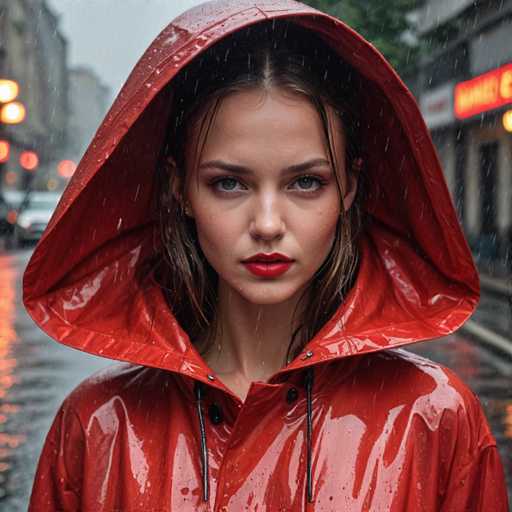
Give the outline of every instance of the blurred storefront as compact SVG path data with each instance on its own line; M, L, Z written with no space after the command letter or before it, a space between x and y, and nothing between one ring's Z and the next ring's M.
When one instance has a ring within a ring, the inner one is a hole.
M510 248L510 233L512 222L512 127L507 122L508 116L507 112L512 111L512 63L491 70L466 81L457 84L454 93L454 109L458 124L465 133L466 142L465 147L467 162L464 180L466 187L467 205L465 209L465 224L469 235L478 242L475 247L484 259L505 259ZM509 38L512 39L512 26Z
M510 272L512 268L512 1L492 2L475 2L430 0L424 3L419 15L419 35L431 48L430 54L420 62L414 78L422 112L433 136L459 216L478 263L493 272Z

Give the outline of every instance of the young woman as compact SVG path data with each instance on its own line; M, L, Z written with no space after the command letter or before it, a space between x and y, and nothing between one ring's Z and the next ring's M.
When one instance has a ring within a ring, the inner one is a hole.
M25 305L36 322L55 339L74 348L122 361L82 382L63 402L47 437L34 482L30 510L89 511L417 511L507 511L503 472L495 442L476 397L451 371L396 347L452 333L471 315L478 301L478 276L456 218L432 143L412 96L381 55L360 36L338 20L294 1L208 2L178 17L158 36L137 65L87 151L24 275ZM56 261L66 246L66 258Z

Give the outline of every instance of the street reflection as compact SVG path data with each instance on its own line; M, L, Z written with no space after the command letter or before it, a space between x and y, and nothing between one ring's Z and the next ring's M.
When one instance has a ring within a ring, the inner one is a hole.
M512 439L512 403L507 405L505 409L506 413L504 421L505 427L505 437Z
M17 274L10 257L1 257L0 262L0 497L4 497L9 493L10 483L9 477L17 449L28 439L24 433L9 428L10 418L20 412L20 405L15 403L15 399L12 395L12 389L17 380L15 372L17 366L17 362L13 349L14 344L18 342L15 326L16 308L16 280Z
M484 348L478 343L469 339L460 332L439 340L425 342L409 347L410 350L440 363L452 369L478 396L497 442L506 475L509 492L512 496L512 361L501 355Z
M8 253L0 253L0 512L25 512L38 459L44 439L59 405L68 393L82 380L96 370L113 362L108 360L93 357L57 344L48 338L33 322L24 310L21 299L21 277L31 251L19 251Z

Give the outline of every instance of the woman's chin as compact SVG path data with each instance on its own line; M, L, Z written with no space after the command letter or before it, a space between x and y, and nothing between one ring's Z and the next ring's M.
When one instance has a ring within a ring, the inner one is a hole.
M235 287L236 291L244 301L257 305L277 305L282 304L294 299L298 298L303 288L294 283L273 280L271 281L261 281L249 283L239 284Z

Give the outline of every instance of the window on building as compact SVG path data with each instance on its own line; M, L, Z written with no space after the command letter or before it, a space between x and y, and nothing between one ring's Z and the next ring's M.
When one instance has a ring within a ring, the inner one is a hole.
M460 222L464 225L464 206L465 187L466 157L466 140L465 131L461 128L456 132L455 155L455 169L454 190L453 192L455 205L456 207Z
M498 142L484 143L480 147L480 197L481 233L490 235L496 233L497 226L496 219L496 191L498 152Z

